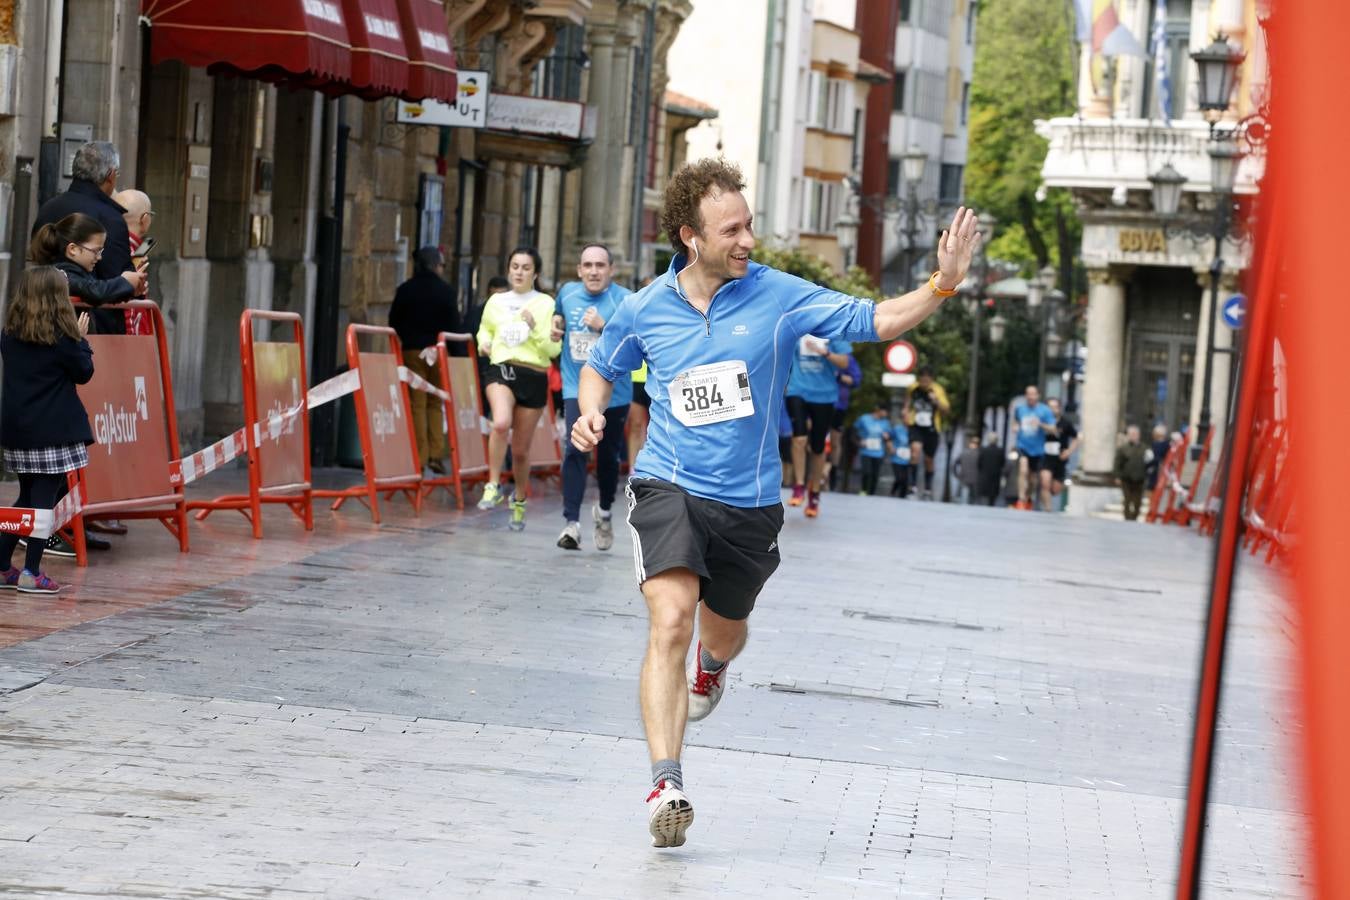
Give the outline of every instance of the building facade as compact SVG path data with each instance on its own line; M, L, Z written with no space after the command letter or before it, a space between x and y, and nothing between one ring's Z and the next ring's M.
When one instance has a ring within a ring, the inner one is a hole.
M888 294L906 288L931 267L931 257L944 220L963 202L968 142L969 98L973 68L978 7L974 0L860 0L856 4L858 29L863 37L862 58L886 74L887 83L878 87L868 99L859 209L858 261ZM903 178L903 156L917 152L923 155L922 175L912 186Z
M1203 221L1214 207L1208 149L1210 128L1198 108L1197 69L1188 54L1209 44L1220 31L1246 54L1232 106L1219 128L1243 130L1267 103L1268 82L1265 44L1254 0L1166 0L1162 5L1141 0L1116 0L1120 22L1147 45L1149 35L1163 35L1162 55L1170 77L1171 117L1162 113L1154 58L1094 56L1090 47L1082 48L1078 115L1040 123L1038 129L1050 142L1042 174L1046 186L1070 188L1078 204L1084 229L1081 256L1089 281L1086 369L1082 395L1083 469L1089 474L1109 474L1119 433L1128 424L1175 429L1200 421L1211 309L1212 239L1184 233L1153 209L1151 177L1170 164L1183 178L1183 211ZM1211 407L1218 442L1226 415L1234 332L1221 322L1216 324ZM1223 240L1220 301L1239 292L1250 249L1240 236ZM1264 169L1260 143L1251 142L1236 174L1235 196L1253 198Z
M580 241L603 240L629 275L643 251L644 210L650 205L645 160L665 144L664 91L648 87L663 76L664 56L689 9L686 0L292 0L239 7L243 21L257 30L262 15L284 18L293 46L279 48L250 32L196 45L174 10L207 9L210 16L235 16L228 4L169 4L147 0L0 0L0 275L8 285L22 267L31 218L42 201L64 188L62 165L84 140L111 140L121 152L119 187L143 188L152 198L157 246L151 258L151 297L162 305L169 334L176 403L184 447L195 447L237 428L243 418L237 323L244 308L291 310L304 315L315 381L337 367L347 322L384 323L396 287L410 272L410 252L427 243L442 246L462 305L481 299L487 278L503 271L508 253L519 244L537 245L545 259L540 285L549 290L568 275ZM480 91L488 99L483 122L428 126L408 118L396 87L384 84L375 57L396 58L413 71L417 47L453 53L461 104ZM334 54L351 56L334 71Z

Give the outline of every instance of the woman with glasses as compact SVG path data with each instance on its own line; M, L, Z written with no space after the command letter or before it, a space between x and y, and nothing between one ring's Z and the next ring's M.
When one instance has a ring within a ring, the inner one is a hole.
M92 216L74 212L55 223L42 226L33 238L29 251L30 262L53 266L65 274L69 282L69 291L73 300L79 300L91 307L130 300L143 289L145 276L141 270L126 271L116 278L102 279L95 276L93 271L102 254L107 235L104 226Z

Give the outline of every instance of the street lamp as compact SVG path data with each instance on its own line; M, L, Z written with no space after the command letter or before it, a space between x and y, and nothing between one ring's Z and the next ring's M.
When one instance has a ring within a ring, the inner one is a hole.
M977 230L981 238L977 252L978 274L973 281L969 275L959 288L963 297L972 308L971 359L967 401L966 434L978 434L980 427L977 406L977 391L979 371L979 347L981 332L982 298L988 276L988 263L987 248L996 228L996 218L986 213L980 213L977 218Z
M1214 124L1226 113L1229 107L1232 93L1237 81L1238 70L1245 59L1245 55L1240 49L1229 44L1224 34L1220 31L1209 46L1190 54L1198 69L1198 104L1213 128Z
M1007 319L1000 314L996 314L990 319L989 326L989 334L991 344L997 345L1002 343L1006 332Z
M1152 187L1153 208L1162 217L1171 217L1179 211L1183 187L1187 179L1174 168L1171 163L1167 163L1162 169L1149 177Z
M1051 311L1049 302L1042 305L1043 300L1054 287L1056 278L1056 269L1047 263L1028 283L1027 305L1030 310L1041 306L1040 339L1039 343L1037 385L1041 390L1045 390L1045 379L1047 348L1046 343Z
M915 263L914 255L917 248L918 216L921 210L921 205L918 199L918 187L923 178L927 162L927 155L916 145L912 145L901 158L901 169L906 185L906 223L905 228L906 242L904 280L903 286L906 293L913 288L913 271Z
M859 224L857 219L853 215L851 211L846 210L835 224L836 239L843 256L844 270L847 271L852 266L852 254L857 245L858 230Z

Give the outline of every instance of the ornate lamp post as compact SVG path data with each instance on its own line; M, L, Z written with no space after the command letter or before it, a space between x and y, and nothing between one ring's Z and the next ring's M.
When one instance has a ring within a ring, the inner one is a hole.
M917 248L918 218L922 208L918 196L918 187L923 178L927 162L927 155L915 145L911 145L909 149L901 158L901 168L906 187L906 194L904 203L906 248L903 288L906 292L913 289L913 271L916 260L914 255Z
M996 227L996 218L986 213L980 213L977 228L982 238L976 262L978 274L972 284L970 275L960 287L963 297L972 309L971 359L966 418L966 434L978 433L980 425L977 402L979 367L979 346L982 327L982 301L988 275L988 265L987 248ZM1003 336L1000 329L999 340Z
M1237 129L1218 130L1216 126L1229 109L1238 71L1246 55L1228 42L1221 32L1210 46L1191 54L1199 73L1199 105L1210 124L1211 193L1214 197L1214 211L1207 221L1203 218L1178 219L1182 190L1186 180L1170 163L1150 177L1154 209L1164 218L1169 235L1179 232L1197 240L1210 239L1214 243L1210 267L1210 307L1206 325L1206 362L1197 439L1193 445L1197 459L1212 427L1212 389L1215 349L1215 322L1219 314L1219 293L1224 264L1222 251L1225 240L1239 235L1241 223L1235 220L1233 192L1237 167L1242 155L1236 143Z

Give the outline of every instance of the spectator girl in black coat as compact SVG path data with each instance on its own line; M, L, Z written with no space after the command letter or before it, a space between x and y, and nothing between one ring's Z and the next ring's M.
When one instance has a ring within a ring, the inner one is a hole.
M53 266L65 274L69 281L69 294L92 307L131 300L142 289L145 275L138 271L128 271L115 278L104 279L92 274L102 254L107 235L103 225L93 217L80 213L72 213L55 223L41 226L30 243L29 256L33 263ZM124 333L124 328L113 333Z
M0 394L0 443L6 468L18 475L20 490L14 507L51 510L66 487L67 473L88 465L87 445L95 442L86 412L75 387L88 382L94 374L93 353L85 338L90 320L87 312L76 318L64 274L51 265L26 269L7 308L0 343L0 354L3 358L3 385ZM39 569L46 541L28 539L24 569L11 566L18 535L8 531L0 535L0 558L4 565L0 587L31 593L56 593L61 588Z

